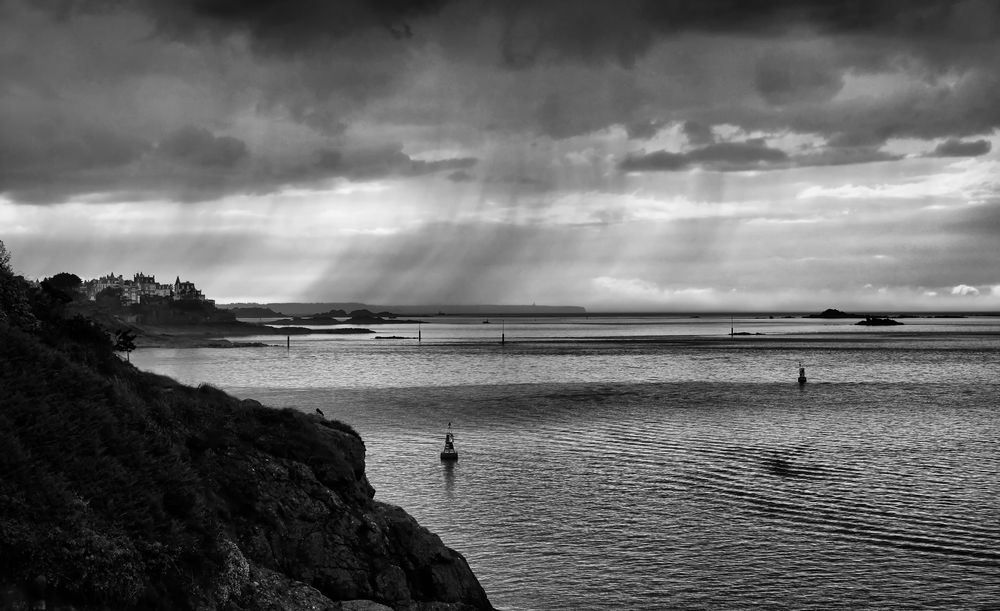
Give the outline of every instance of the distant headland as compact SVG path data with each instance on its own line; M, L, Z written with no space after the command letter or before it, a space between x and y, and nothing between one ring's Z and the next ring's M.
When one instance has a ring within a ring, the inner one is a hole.
M807 318L821 318L828 319L851 318L860 318L863 316L856 314L848 313L835 309L829 308L818 314L811 314L804 316Z
M437 304L415 305L380 305L355 302L297 302L277 303L239 303L217 304L220 309L237 310L240 317L273 317L304 316L328 313L335 310L346 312L365 310L372 312L391 312L397 315L426 317L435 316L548 316L587 315L587 310L582 306L538 305L493 305L487 304L465 305L445 305Z

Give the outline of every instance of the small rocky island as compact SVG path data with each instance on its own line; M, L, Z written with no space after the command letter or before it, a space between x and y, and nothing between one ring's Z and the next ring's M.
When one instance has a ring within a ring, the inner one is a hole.
M860 315L848 313L835 309L825 309L822 313L816 314L811 314L804 316L807 318L836 319L849 318L860 318Z
M855 323L856 325L865 326L888 326L903 325L904 323L898 321L888 317L870 316L866 316L864 320Z
M823 311L823 313L806 315L805 318L834 319L863 318L863 319L854 324L861 326L889 326L900 325L904 324L887 316L874 316L853 314L830 308Z

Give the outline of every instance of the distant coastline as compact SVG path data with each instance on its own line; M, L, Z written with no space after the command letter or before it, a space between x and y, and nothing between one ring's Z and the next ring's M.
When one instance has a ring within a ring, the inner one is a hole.
M216 308L229 311L240 310L239 318L289 318L324 314L334 310L366 310L379 313L390 312L395 315L428 318L443 316L493 317L500 316L580 316L596 318L629 316L638 318L655 316L700 317L723 317L768 318L850 318L863 319L867 316L898 318L955 318L1000 316L1000 311L992 310L865 310L861 313L837 310L832 308L820 313L800 309L782 308L771 310L693 310L664 308L653 310L631 309L614 309L596 310L574 305L502 305L490 304L456 305L429 304L419 305L382 305L359 302L233 302L229 303L216 303Z
M291 302L283 303L229 303L215 304L218 308L228 310L238 309L243 310L257 309L262 312L271 311L288 317L314 315L337 310L348 312L355 310L368 310L372 312L391 312L397 315L429 317L436 316L492 316L501 315L516 316L533 315L537 316L552 315L588 315L587 309L581 306L543 305L493 305L489 304L465 305L428 304L424 305L381 305L356 302Z

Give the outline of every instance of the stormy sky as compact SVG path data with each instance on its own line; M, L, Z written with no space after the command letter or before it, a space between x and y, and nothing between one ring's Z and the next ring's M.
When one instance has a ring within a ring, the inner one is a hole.
M35 278L70 271L84 278L142 271L164 281L179 275L219 301L359 301L383 304L565 304L604 310L1000 309L1000 4L991 0L532 0L171 0L0 0L0 234L19 273Z

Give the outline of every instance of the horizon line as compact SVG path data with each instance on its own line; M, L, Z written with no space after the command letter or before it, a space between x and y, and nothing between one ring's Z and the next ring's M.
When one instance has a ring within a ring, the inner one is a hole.
M868 309L858 309L849 307L844 309L830 307L819 309L791 308L753 309L722 309L717 307L701 309L693 308L600 308L592 309L585 306L561 304L557 305L541 304L506 304L484 303L460 304L438 303L408 304L380 304L361 301L236 301L219 303L217 300L216 306L228 309L240 307L263 307L273 305L321 305L325 306L350 305L368 306L390 311L394 308L417 309L425 308L429 310L445 308L452 310L468 308L471 314L491 313L486 308L537 310L548 310L557 309L574 310L590 315L611 315L618 314L641 315L673 314L678 315L711 315L726 316L738 314L747 315L764 315L819 314L828 310L837 310L851 316L863 316L873 314L941 314L1000 315L1000 310L992 309L969 309L913 307Z

